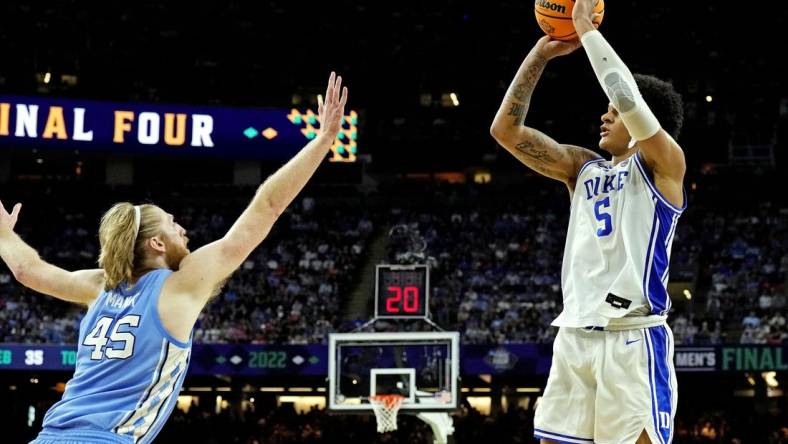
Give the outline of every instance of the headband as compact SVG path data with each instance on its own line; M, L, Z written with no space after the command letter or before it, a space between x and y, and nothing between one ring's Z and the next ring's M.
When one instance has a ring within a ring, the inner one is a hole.
M134 238L136 241L137 235L138 237L141 221L141 211L140 206L136 205L135 207L134 205L135 215L135 234Z

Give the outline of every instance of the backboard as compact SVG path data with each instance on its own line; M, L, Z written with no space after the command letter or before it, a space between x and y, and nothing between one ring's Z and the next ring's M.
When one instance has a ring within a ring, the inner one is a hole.
M346 333L329 335L329 409L333 411L362 413L373 411L368 398L373 395L397 394L405 397L400 412L438 412L455 410L459 405L458 381L459 375L459 332L395 332L391 333Z

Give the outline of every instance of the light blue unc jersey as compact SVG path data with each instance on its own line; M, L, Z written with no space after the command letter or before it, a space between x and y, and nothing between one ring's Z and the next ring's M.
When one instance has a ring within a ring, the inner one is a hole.
M125 288L125 283L113 290L100 294L81 322L75 375L66 386L63 398L48 411L43 422L44 427L38 439L44 442L63 440L81 442L150 443L162 428L174 407L189 364L191 349L191 339L186 343L180 342L167 333L158 314L157 303L163 283L172 272L165 268L146 273L132 288Z
M604 159L596 159L585 163L580 170L572 197L570 218L562 267L563 311L552 324L561 327L607 327L611 329L637 328L663 322L671 305L667 289L670 253L677 222L686 205L686 194L682 209L672 205L657 190L650 172L644 165L639 152L614 166Z

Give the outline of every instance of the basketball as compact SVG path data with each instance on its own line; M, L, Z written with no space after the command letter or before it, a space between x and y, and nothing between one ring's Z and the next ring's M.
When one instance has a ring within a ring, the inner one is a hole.
M566 41L575 39L577 37L572 20L572 13L575 0L535 0L535 16L540 27L546 34L555 39ZM594 23L598 26L601 24L604 13L604 0L598 0L594 9L595 13L601 14L599 18L594 19Z

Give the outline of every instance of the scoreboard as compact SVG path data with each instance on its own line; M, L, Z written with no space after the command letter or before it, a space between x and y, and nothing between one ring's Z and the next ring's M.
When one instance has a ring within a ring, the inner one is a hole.
M429 270L427 265L378 265L376 269L375 317L379 319L426 319L429 315Z
M0 370L61 370L68 371L73 370L76 363L77 354L77 350L75 346L66 347L51 345L35 345L0 345Z

